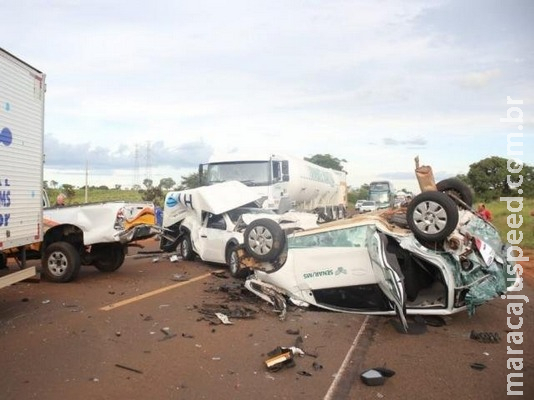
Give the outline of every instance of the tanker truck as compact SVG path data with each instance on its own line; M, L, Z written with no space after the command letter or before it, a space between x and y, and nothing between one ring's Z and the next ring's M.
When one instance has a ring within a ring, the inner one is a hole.
M262 208L274 210L280 213L290 210L312 212L318 214L320 223L346 217L347 193L346 172L325 168L296 157L278 154L272 154L252 155L241 152L224 155L213 155L207 163L199 165L199 177L201 186L205 186L228 181L239 181L255 190L261 200Z

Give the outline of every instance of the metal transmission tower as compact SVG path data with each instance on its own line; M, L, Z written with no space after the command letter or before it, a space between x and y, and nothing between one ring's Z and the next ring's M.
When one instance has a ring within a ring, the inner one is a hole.
M139 179L139 167L140 169L139 160L139 149L137 144L135 144L134 157L134 173L132 186L139 185L140 185Z
M145 170L146 179L148 179L152 180L152 171L151 152L151 142L147 140L146 145L146 172Z

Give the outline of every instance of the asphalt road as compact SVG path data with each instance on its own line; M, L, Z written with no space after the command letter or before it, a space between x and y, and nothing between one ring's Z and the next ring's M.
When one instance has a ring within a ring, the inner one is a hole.
M84 267L78 280L68 284L53 284L46 281L16 284L0 291L0 344L2 349L0 383L1 399L43 399L70 398L81 399L341 399L506 399L506 364L507 300L499 299L479 308L473 317L463 314L444 319L446 326L422 326L425 332L418 334L399 334L391 322L395 319L306 310L292 308L283 322L271 307L246 291L219 266L195 262L172 262L166 257L143 253L135 255L135 249L127 258L123 267L113 274L104 274L91 267ZM524 398L534 398L534 328L533 304L529 302L524 309L523 344L513 346L523 351ZM300 347L307 355L295 357L293 366L274 372L265 367L269 352L279 347ZM396 372L381 386L365 386L358 377L364 369L385 366ZM484 343L470 338L471 330L498 334L500 339L497 343ZM233 324L224 325L214 312L225 313ZM534 300L531 283L521 293ZM149 241L143 252L157 250L157 243ZM474 362L484 366L482 370L470 367Z

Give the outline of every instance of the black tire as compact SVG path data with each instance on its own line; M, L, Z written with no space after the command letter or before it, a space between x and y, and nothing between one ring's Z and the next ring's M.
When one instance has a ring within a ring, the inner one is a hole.
M184 233L184 234L180 242L180 252L183 259L187 261L193 261L195 258L195 253L193 250L191 239L189 233Z
M43 275L50 281L61 283L69 282L75 279L79 274L81 263L79 254L75 247L71 244L66 242L57 242L51 244L46 248L41 262Z
M229 271L232 277L239 279L243 279L247 277L250 273L250 269L246 267L242 268L240 264L236 246L231 246L227 249L226 256L226 262L229 268Z
M415 197L408 206L407 213L407 222L409 227L417 239L423 243L428 242L441 242L451 234L455 229L458 223L459 217L457 204L447 194L436 191L430 191L421 193Z
M7 257L4 253L0 252L0 269L7 269Z
M284 248L286 238L282 229L278 223L268 218L260 218L262 219L255 220L246 227L244 234L244 242L245 250L253 257L259 261L273 261L280 255Z
M125 251L123 246L119 243L103 243L94 245L92 249L92 254L94 251L94 256L96 257L94 261L94 265L99 271L107 273L113 272L120 268L124 262L125 258Z
M472 207L473 203L473 193L470 187L466 184L460 180L456 178L450 178L438 182L436 186L438 191L448 194L454 199L456 197L458 198L470 208Z

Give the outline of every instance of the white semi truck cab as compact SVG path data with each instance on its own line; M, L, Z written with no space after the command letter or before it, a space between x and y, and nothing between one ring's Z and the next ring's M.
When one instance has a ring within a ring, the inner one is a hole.
M296 157L278 154L252 155L241 153L211 157L208 163L199 165L199 176L201 185L209 185L233 180L237 180L254 189L262 200L262 208L285 211L289 209L300 211L317 212L323 220L333 220L346 216L347 193L346 172L325 168Z

